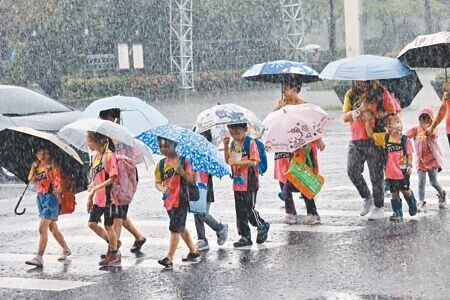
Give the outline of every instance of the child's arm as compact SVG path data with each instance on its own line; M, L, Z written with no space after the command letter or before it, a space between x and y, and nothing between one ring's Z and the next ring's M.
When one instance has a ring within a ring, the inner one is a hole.
M411 174L412 172L412 156L413 155L409 154L405 157L407 158L406 166L407 164L406 172L407 174Z
M94 192L100 189L111 185L116 183L117 181L117 175L114 175L98 185L93 185L92 190L92 192Z
M224 148L224 159L227 164L229 164L230 152L229 145L230 139L229 137L225 137L223 140Z
M30 171L28 177L28 182L30 183L34 183L35 176L36 170L36 169L38 166L38 162L36 161L34 161L30 169Z
M368 137L372 139L373 137L373 130L370 124L370 120L365 120L366 121L364 123L365 127Z

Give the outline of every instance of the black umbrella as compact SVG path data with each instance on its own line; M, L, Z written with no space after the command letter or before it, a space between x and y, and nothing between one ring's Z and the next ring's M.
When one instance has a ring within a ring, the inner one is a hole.
M15 175L23 182L28 183L28 175L30 168L36 157L36 151L41 147L48 149L50 151L55 162L61 169L62 173L67 177L72 178L75 182L75 186L76 192L80 192L86 189L88 184L87 170L79 156L75 150L60 140L54 135L49 133L38 131L30 128L22 127L13 127L0 130L0 165Z
M398 56L399 59L405 62L412 67L437 68L445 68L445 79L447 82L447 73L446 68L450 67L450 31L444 31L427 35L416 36L416 39L404 47L400 52Z
M400 101L401 108L408 107L412 102L415 97L423 87L418 77L416 72L412 70L413 74L401 78L389 79L382 79L378 81L389 90L388 91ZM351 83L345 83L343 84L332 86L337 95L340 101L343 103L345 94L351 87Z

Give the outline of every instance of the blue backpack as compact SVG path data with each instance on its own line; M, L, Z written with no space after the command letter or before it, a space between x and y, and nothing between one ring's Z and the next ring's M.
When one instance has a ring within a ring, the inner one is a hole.
M256 143L258 149L260 161L257 165L257 168L260 175L263 175L267 170L267 158L264 143L259 139L254 139ZM247 135L244 140L243 143L243 148L244 152L248 154L249 152L250 143L252 139L251 137Z

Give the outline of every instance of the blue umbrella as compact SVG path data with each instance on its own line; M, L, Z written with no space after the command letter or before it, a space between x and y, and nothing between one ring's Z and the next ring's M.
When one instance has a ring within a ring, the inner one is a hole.
M168 124L148 130L137 137L137 138L147 145L154 153L161 154L158 144L157 138L160 137L171 140L177 143L177 146L175 150L177 154L188 158L194 170L199 171L206 172L220 178L225 175L230 174L229 168L226 164L214 145L201 135L197 133L184 128Z
M410 68L395 58L391 58L387 57L370 55L360 55L331 62L324 68L320 74L320 78L332 80L359 80L363 81L372 80L384 79L399 78L413 74Z
M95 101L88 106L84 111L79 119L90 118L98 118L100 111L111 109L120 109L121 124L129 130L135 136L136 136L145 131L158 126L168 124L168 119L157 110L140 99L135 97L129 97L117 95L112 97L103 98Z
M290 82L305 83L319 81L319 73L311 67L305 63L285 60L277 60L254 65L241 76L247 80L276 83Z

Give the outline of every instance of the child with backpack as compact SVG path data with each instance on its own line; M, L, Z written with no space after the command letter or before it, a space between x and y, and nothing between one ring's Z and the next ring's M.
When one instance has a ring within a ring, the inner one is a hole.
M393 221L399 221L403 220L402 203L399 193L402 193L409 207L409 215L414 216L417 212L417 206L414 194L410 188L410 175L412 171L412 157L413 149L411 140L406 136L402 134L403 126L400 117L396 114L389 114L384 119L385 128L387 132L381 133L373 133L369 122L366 122L366 129L369 137L373 138L376 145L385 149L386 155L386 164L385 175L388 181L389 188L392 196L391 203L393 214L389 219Z
M194 214L195 223L197 234L197 245L199 250L209 250L209 244L205 232L205 223L212 229L216 232L217 238L217 243L219 246L223 245L227 241L228 233L228 224L219 223L214 217L209 214L209 209L212 202L214 202L214 193L212 175L204 172L200 172L200 176L201 182L206 184L207 188L207 204L206 213L202 214ZM211 130L208 130L199 134L203 135L209 142L212 142Z
M91 166L90 174L91 182L88 187L89 194L87 204L87 211L90 215L88 225L95 233L108 243L108 249L105 256L98 264L102 266L113 266L120 265L121 261L121 256L118 250L118 242L116 233L114 229L113 225L118 209L113 202L111 195L111 189L113 184L117 181L118 173L117 159L114 153L114 146L108 137L96 132L88 131L86 137L88 146L91 151L95 151ZM104 219L104 229L99 226L98 223L103 215Z
M157 262L167 268L172 268L175 253L179 242L180 236L186 244L189 249L189 253L182 261L193 261L200 256L197 246L193 242L190 233L185 227L189 204L189 200L186 191L186 185L196 182L195 174L191 167L189 160L176 154L175 150L177 143L168 139L158 137L158 143L160 151L164 158L159 161L155 168L155 188L163 194L164 207L166 208L169 219L170 242L167 256Z
M419 125L408 130L406 134L409 138L413 139L415 143L415 161L418 174L419 205L418 210L424 212L426 211L425 191L426 175L428 175L431 185L435 188L438 193L437 195L439 208L444 208L446 204L446 193L442 188L437 179L438 172L440 171L443 164L443 151L438 139L437 131L435 130L429 135L425 134L427 129L433 122L433 110L429 107L424 107L419 110Z
M34 185L37 192L37 202L39 214L41 220L39 226L39 243L37 255L30 260L24 261L28 265L32 265L38 267L43 267L43 255L47 246L48 236L49 229L55 239L62 248L62 251L57 260L64 260L71 255L71 251L67 245L63 236L56 223L59 213L59 205L55 194L60 192L60 186L61 176L59 168L52 162L52 158L49 150L43 148L36 151L36 160L33 164L29 172L28 181Z
M129 204L125 205L119 205L120 217L114 219L114 227L118 237L118 241L120 241L121 232L122 226L131 234L132 234L135 240L130 250L133 253L139 253L141 248L146 241L146 239L141 232L137 228L132 221L128 214ZM100 110L99 117L100 119L107 120L119 124L121 123L121 113L120 109L116 108L113 108L101 111ZM134 160L138 158L138 154L135 148L133 148L125 144L117 143L115 146L115 152L120 155L124 155Z
M260 244L265 242L267 238L270 224L263 220L255 209L256 199L257 192L259 188L259 171L263 172L267 167L267 158L265 157L264 146L261 148L256 140L250 138L247 134L247 123L235 124L227 125L233 141L230 149L229 144L230 140L227 136L224 140L224 154L225 160L232 168L234 194L238 234L242 237L234 243L234 247L240 247L252 245L251 234L248 222L257 228L257 237L256 242ZM259 165L261 161L265 163Z

